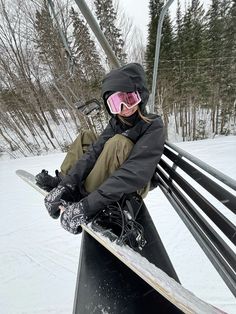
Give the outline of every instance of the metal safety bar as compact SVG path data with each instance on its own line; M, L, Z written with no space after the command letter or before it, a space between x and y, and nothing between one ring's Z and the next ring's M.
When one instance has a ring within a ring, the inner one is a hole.
M205 163L196 157L188 153L174 144L169 142L170 141L166 141L166 144L171 148L178 152L178 153L184 157L185 157L199 167L219 180L231 188L236 191L236 180L228 176L211 166Z
M198 169L199 168L203 169L201 165L205 168L206 164L198 161L198 168L197 168L187 161L192 162L192 157L189 153L189 158L187 158L186 153L175 146L166 144L163 156L158 166L157 171L160 183L159 186L178 214L218 272L235 297L236 295L236 256L234 252L213 225L219 228L224 235L235 245L236 243L236 227L228 218L223 215L219 209L205 198L202 193L195 188L188 182L188 178L193 179L215 198L217 204L219 202L234 213L236 212L236 197ZM213 224L208 222L205 216L206 214ZM180 169L186 173L183 175L177 170ZM221 182L223 180L218 172L218 178Z
M157 77L159 61L160 50L161 42L161 37L162 29L164 18L170 6L173 2L175 0L168 0L164 6L160 14L160 15L157 28L156 42L155 55L154 66L153 71L152 88L150 104L150 112L154 112L155 97L157 86Z

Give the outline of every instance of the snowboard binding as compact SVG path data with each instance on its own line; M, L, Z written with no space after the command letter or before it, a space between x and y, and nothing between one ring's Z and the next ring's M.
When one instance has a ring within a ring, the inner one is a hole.
M144 237L144 227L135 220L141 207L143 202L141 197L136 194L128 198L126 198L121 201L108 206L102 210L92 219L91 226L95 231L101 232L104 236L108 237L111 241L116 243L121 246L125 244L129 246L136 251L141 251L145 245L146 241Z

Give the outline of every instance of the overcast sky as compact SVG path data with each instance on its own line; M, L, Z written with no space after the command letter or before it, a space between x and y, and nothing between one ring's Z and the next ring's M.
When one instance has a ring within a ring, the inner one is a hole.
M147 33L147 27L149 20L149 10L148 8L149 0L119 0L120 5L124 8L126 12L129 17L133 18L134 22L134 24L142 30L145 38ZM170 7L170 10L172 18L176 17L177 0L174 0L174 1ZM192 2L189 0L180 0L182 10L184 11L184 10L189 2ZM202 4L203 2L204 4L205 9L211 2L211 0L201 0Z

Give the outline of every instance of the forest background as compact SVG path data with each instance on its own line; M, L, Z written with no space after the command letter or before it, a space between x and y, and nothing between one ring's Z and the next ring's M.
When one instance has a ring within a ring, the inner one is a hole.
M102 102L100 92L102 78L111 66L73 0L53 1L53 9L49 6L48 1L40 0L0 0L0 155L7 155L16 158L22 156L38 155L54 151L66 151L68 146L75 138L82 128L88 128L98 134L102 131L109 117L102 107L97 109L96 101ZM172 141L196 140L211 137L220 134L236 134L236 0L213 0L206 11L200 0L193 0L183 9L177 0L177 10L174 20L167 14L164 21L162 33L158 82L155 104L155 109L163 118L166 128L167 138ZM119 1L115 2L108 0L90 0L89 5L101 28L121 64L129 62L139 62L144 66L151 89L155 49L157 24L164 0L149 0L149 19L147 45L143 44L142 36L124 10L119 7Z

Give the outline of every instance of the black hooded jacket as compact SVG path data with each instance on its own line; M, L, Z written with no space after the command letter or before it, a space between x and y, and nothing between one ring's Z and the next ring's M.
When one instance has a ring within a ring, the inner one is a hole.
M102 83L102 94L106 108L111 116L111 118L106 128L95 143L91 145L89 149L70 171L68 175L63 179L62 184L70 183L71 185L81 186L94 166L107 140L117 134L121 134L133 140L134 146L127 160L96 190L92 192L86 197L88 208L88 215L92 215L105 206L121 199L124 194L132 193L146 186L152 177L156 167L161 157L164 147L164 140L163 124L161 118L155 115L147 115L145 108L148 100L149 94L146 84L144 71L141 65L136 63L132 63L113 70L106 75ZM106 95L117 91L122 91L127 92L138 91L141 97L142 101L139 105L141 112L152 120L148 123L141 119L137 112L127 119L134 125L130 126L123 123L116 116L111 114L106 104Z

